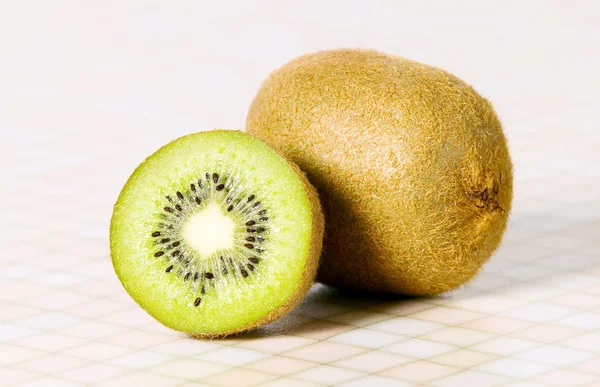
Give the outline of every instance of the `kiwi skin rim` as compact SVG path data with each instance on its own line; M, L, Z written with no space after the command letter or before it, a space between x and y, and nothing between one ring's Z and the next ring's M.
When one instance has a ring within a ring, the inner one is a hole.
M308 255L304 269L301 276L301 281L293 294L277 309L270 312L261 318L249 324L229 331L217 333L193 333L192 336L201 339L209 339L222 338L227 336L251 331L261 326L274 321L287 314L301 302L315 281L319 264L319 259L321 255L325 221L318 194L315 188L309 181L304 172L294 163L284 156L278 151L275 152L284 159L300 179L309 200L312 220L311 229L311 235L309 243Z
M285 161L299 179L303 188L309 203L311 216L311 226L308 253L298 286L294 292L289 296L287 300L276 309L268 313L264 316L252 322L234 329L222 332L199 333L185 332L196 338L205 339L216 339L225 337L234 334L244 333L250 331L275 320L285 315L300 303L314 282L317 274L322 247L324 231L324 217L321 205L317 191L300 168L279 152L269 147L272 150ZM110 233L112 236L115 225L114 212L111 220ZM263 141L242 131L234 131L246 136L251 137L264 144ZM111 237L111 261L114 267L114 259L112 241ZM216 129L212 132L232 132L234 130ZM163 325L167 326L150 313L147 313L153 318ZM136 173L134 171L129 179Z

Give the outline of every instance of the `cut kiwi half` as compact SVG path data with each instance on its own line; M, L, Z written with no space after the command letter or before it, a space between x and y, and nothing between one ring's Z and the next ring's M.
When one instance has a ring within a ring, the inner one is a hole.
M281 317L301 301L315 279L323 236L323 217L316 191L297 167L261 141L240 131L216 130L184 136L166 145L145 160L133 173L122 190L115 206L111 222L110 245L112 260L116 274L131 297L153 317L168 327L200 337L217 337L252 329Z

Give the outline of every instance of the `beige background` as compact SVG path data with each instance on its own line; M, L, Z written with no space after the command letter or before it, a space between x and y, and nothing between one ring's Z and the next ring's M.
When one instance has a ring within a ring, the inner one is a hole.
M452 1L39 1L0 1L0 361L0 385L183 385L187 384L299 386L347 384L351 386L398 385L600 385L600 152L598 92L600 88L600 3L593 1ZM280 323L247 337L204 343L164 329L133 304L116 279L108 262L108 223L114 201L126 178L142 159L168 141L185 133L216 128L243 128L246 112L254 93L271 70L302 53L337 47L374 48L445 68L464 79L492 101L505 126L515 165L515 205L504 244L473 284L440 298L411 300L352 299L316 285L307 302Z

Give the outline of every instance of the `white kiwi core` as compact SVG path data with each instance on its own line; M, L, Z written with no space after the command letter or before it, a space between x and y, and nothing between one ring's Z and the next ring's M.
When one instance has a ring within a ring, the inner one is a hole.
M197 252L202 259L209 259L213 254L219 250L225 250L234 248L234 242L235 222L228 216L223 213L219 205L213 202L209 204L201 211L191 215L182 228L182 234L186 243Z

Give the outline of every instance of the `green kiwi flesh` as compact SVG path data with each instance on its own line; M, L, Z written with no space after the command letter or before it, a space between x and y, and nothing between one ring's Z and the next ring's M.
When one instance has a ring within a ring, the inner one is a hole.
M297 168L261 141L239 131L216 130L181 137L166 145L146 159L133 173L123 188L115 205L110 227L110 244L112 260L116 274L131 297L152 316L168 327L202 337L214 337L251 329L278 318L294 307L303 297L314 280L321 247L323 224L321 209L314 189Z

